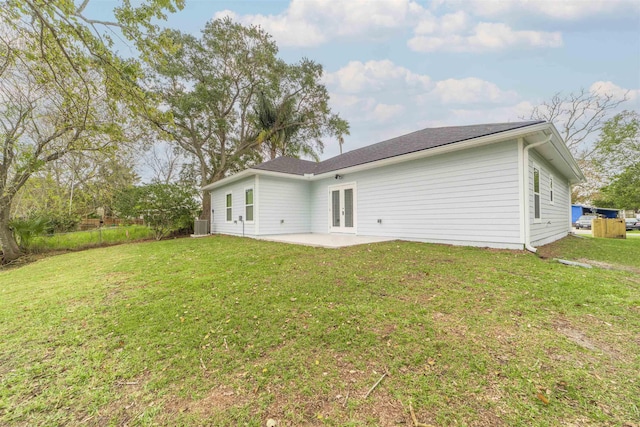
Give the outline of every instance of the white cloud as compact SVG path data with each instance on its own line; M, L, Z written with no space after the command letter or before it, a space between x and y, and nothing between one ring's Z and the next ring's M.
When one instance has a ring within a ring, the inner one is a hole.
M625 89L617 85L610 81L596 81L590 86L589 90L591 93L603 96L611 96L616 99L620 100L626 97L628 101L632 101L640 100L640 89Z
M528 119L535 104L528 101L521 101L516 103L503 106L488 107L469 109L467 108L449 109L444 117L434 120L426 120L419 122L418 128L423 127L453 126L483 123L516 122Z
M378 39L391 32L412 27L422 14L428 13L423 7L411 0L379 0L375 1L361 0L338 1L330 0L291 0L287 9L278 15L238 15L232 12L226 11L215 13L214 18L229 16L233 19L244 24L259 25L272 35L280 46L315 46L337 38L356 38L372 40Z
M469 106L469 111L478 111L477 123L492 121L482 117L482 112L496 108L502 116L498 121L504 121L511 117L517 118L508 107L494 107L498 105L513 105L519 101L519 95L514 91L501 89L494 83L474 77L434 81L427 75L415 73L388 60L366 62L352 61L335 72L325 74L323 80L330 92L331 108L349 121L354 127L363 126L371 129L365 132L382 132L385 127L391 126L397 131L396 124L402 123L406 128L408 123L413 123L414 130L420 128L425 117L434 117L449 116L449 111L464 111L463 106ZM456 114L457 120L461 119L460 114ZM460 109L450 110L452 106ZM510 115L505 116L508 110Z
M560 20L577 20L592 16L600 16L604 14L625 13L638 13L640 9L640 3L636 0L437 0L432 3L432 7L436 9L443 6L456 9L462 8L477 16L496 18L504 17L519 13L523 15L532 14Z
M474 77L459 79L447 79L434 82L428 75L415 73L405 67L399 66L388 60L362 62L352 61L333 73L326 73L323 77L323 81L330 90L332 98L340 107L372 110L380 103L398 106L397 102L391 104L385 99L404 99L408 104L425 105L435 102L446 104L471 104L484 103L491 104L515 102L518 97L516 92L502 90L494 83ZM370 99L368 103L363 103L363 99Z
M395 65L391 60L383 60L379 61L366 61L368 62L352 61L345 66L334 73L327 73L323 76L323 80L326 84L346 93L356 93L365 92L403 90L426 90L432 86L430 76L417 74L412 72L406 68Z
M408 41L408 46L413 50L419 52L445 51L466 52L496 51L510 48L527 47L531 48L558 47L562 45L562 35L558 32L553 32L513 29L507 24L499 22L477 22L473 15L490 16L511 13L512 9L528 8L529 2L511 1L487 2L488 13L480 6L486 0L471 0L470 7L465 4L458 4L453 0L443 0L441 4L459 6L460 10L451 13L435 15L436 7L430 11L413 0L351 0L347 1L323 0L291 0L286 10L279 14L268 15L256 14L239 15L229 10L217 12L213 18L228 16L246 25L258 25L271 34L280 46L317 46L337 39L358 40L379 40L400 34L412 28L415 36ZM555 1L550 5L559 9Z
M260 26L272 36L280 45L297 46L314 46L322 44L328 40L326 33L322 31L319 27L304 19L296 19L296 17L287 15L238 15L233 12L228 10L224 10L216 13L214 19L228 17L245 25L253 25Z
M464 52L479 52L503 50L507 48L526 47L530 48L559 47L563 44L561 32L529 31L517 31L505 24L481 22L465 35L454 34L418 35L408 41L408 46L413 50L419 52L447 51Z
M436 82L432 95L436 97L444 104L461 104L484 103L496 103L513 102L518 98L517 93L513 91L502 91L496 84L477 78L467 78L463 79L449 79Z
M381 122L386 122L401 115L405 110L405 106L398 104L389 105L391 104L378 103L374 108L372 114L373 118Z
M439 18L436 17L429 12L423 14L422 18L414 29L414 34L432 34L434 33L449 34L460 32L466 30L470 25L470 18L464 11L458 11L458 12L445 15Z

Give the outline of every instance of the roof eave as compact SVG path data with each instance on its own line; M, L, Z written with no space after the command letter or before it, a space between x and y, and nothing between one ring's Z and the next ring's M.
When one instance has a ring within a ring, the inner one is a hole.
M301 180L309 180L312 175L302 175L280 172L251 168L249 168L223 179L207 185L201 188L202 192L210 191L223 186L230 184L234 182L253 175L267 176L290 179Z
M554 123L545 123L551 130L554 136L552 140L553 145L562 157L565 162L571 169L575 177L567 177L572 185L575 184L586 181L586 178L580 168L575 159L564 142L563 139L553 124Z
M575 159L564 142L563 139L553 124L549 122L542 123L531 126L532 133L535 132L550 132L551 136L550 142L556 151L561 157L563 162L566 167L568 173L564 174L571 185L586 181L586 179ZM549 133L545 133L545 135L549 135Z
M571 184L583 182L585 178L578 165L566 146L554 125L548 122L544 122L466 140L447 144L436 147L356 165L345 168L335 169L319 174L307 174L301 175L250 168L231 176L203 187L202 191L209 191L252 175L260 175L299 180L319 180L339 174L353 173L375 168L428 157L509 140L533 135L540 132L549 131L553 134L551 142L562 158L572 175L566 177Z

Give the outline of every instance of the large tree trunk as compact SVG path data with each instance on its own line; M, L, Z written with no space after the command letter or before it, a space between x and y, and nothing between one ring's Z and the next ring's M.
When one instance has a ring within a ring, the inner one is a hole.
M2 260L4 264L15 260L21 256L22 254L13 234L9 228L10 210L10 205L4 204L0 206L0 247L2 251Z
M211 211L211 193L207 191L204 191L202 197L202 207L203 209L199 219L201 219L205 220L205 219L210 221L212 212Z

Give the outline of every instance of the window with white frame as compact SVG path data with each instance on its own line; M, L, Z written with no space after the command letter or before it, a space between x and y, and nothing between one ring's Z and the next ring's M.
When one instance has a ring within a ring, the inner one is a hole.
M534 204L534 222L541 222L541 216L540 193L540 171L538 167L534 165L533 172L533 182Z
M253 192L254 192L253 188L246 188L245 191L245 221L250 222L254 221L254 205Z
M554 205L554 187L553 189L554 180L552 175L550 175L549 178L549 196L550 204Z
M227 193L226 196L226 221L231 223L232 219L232 193Z

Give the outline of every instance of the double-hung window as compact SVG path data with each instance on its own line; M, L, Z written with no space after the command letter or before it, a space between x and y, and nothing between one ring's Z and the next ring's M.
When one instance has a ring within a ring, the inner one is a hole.
M541 215L540 192L540 171L538 167L534 165L533 172L533 184L534 206L534 222L541 222Z
M253 188L246 188L245 191L245 219L248 223L254 221L254 199Z
M232 193L227 193L226 196L226 202L225 200L226 206L226 221L231 223L232 219Z

